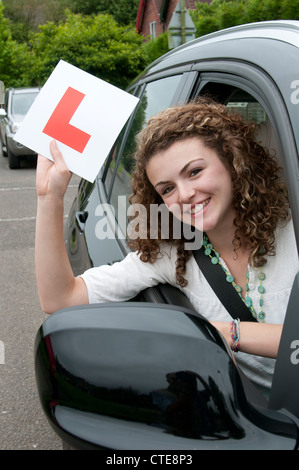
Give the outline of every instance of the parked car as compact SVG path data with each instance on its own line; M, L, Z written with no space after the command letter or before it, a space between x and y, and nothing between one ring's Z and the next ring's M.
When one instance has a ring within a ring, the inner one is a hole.
M14 169L18 169L20 166L20 160L31 155L37 155L32 150L15 141L14 136L18 128L38 94L41 88L8 88L5 90L4 107L0 109L0 136L3 156L8 156L9 168Z
M36 378L42 406L53 428L66 443L74 448L117 449L169 449L183 452L189 449L298 449L299 413L299 314L299 278L297 274L292 290L285 321L269 400L265 399L236 365L222 338L207 320L198 315L181 292L167 284L147 289L130 302L82 306L65 309L55 313L44 322L36 338ZM113 263L123 259L129 251L126 241L126 208L130 191L130 176L133 166L134 136L145 124L148 118L164 108L193 99L200 95L208 95L261 125L259 140L270 149L275 149L284 168L289 194L297 243L299 239L299 187L298 183L299 107L299 22L279 21L244 25L210 34L178 48L158 59L129 87L129 91L140 98L140 103L123 130L94 183L81 180L68 220L66 244L73 271L77 275L93 266ZM171 425L164 416L170 394L177 405L172 407ZM113 236L99 237L99 224L107 230Z

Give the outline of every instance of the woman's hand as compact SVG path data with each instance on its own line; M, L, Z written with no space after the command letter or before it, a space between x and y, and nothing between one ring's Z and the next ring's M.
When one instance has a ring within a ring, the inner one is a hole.
M71 178L72 174L68 169L63 159L62 155L57 146L56 141L52 141L50 144L50 150L53 158L53 162L47 158L39 155L38 158L36 173L36 187L38 196L46 196L50 195L59 198L63 198Z

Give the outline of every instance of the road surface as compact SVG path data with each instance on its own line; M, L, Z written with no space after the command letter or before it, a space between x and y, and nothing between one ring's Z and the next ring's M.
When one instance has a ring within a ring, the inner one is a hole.
M9 170L7 158L3 158L0 149L0 251L1 255L0 274L0 450L62 450L61 442L50 426L41 408L36 388L34 372L34 340L39 327L46 318L40 307L36 287L34 261L34 248L36 205L35 178L35 163L33 159L24 162L20 170ZM67 192L65 205L67 213L73 199L79 181L79 177L73 176L70 186Z

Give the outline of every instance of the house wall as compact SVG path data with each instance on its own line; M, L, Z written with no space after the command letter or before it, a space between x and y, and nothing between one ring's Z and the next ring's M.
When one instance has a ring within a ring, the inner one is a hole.
M155 22L156 22L156 37L157 37L162 33L164 32L164 26L160 21L159 16L159 12L161 7L162 1L160 0L147 0L147 4L145 9L144 14L142 25L142 29L141 33L146 37L150 36L151 33L150 28L150 23Z
M149 37L151 34L150 24L155 21L156 38L161 34L167 30L170 21L177 4L179 0L170 0L165 24L160 21L159 14L162 4L162 0L147 0L146 5L144 9L144 14L142 22L140 26L140 33L145 37ZM185 4L187 9L195 9L195 4L199 1L210 3L212 0L185 0Z

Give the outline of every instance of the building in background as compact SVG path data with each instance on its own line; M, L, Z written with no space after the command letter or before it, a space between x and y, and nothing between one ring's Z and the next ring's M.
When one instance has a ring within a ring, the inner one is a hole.
M140 0L139 5L136 23L136 30L145 37L154 39L164 32L169 31L169 46L172 48L189 41L195 37L195 28L193 23L187 10L191 10L196 8L196 4L200 1L204 3L210 3L212 0Z

